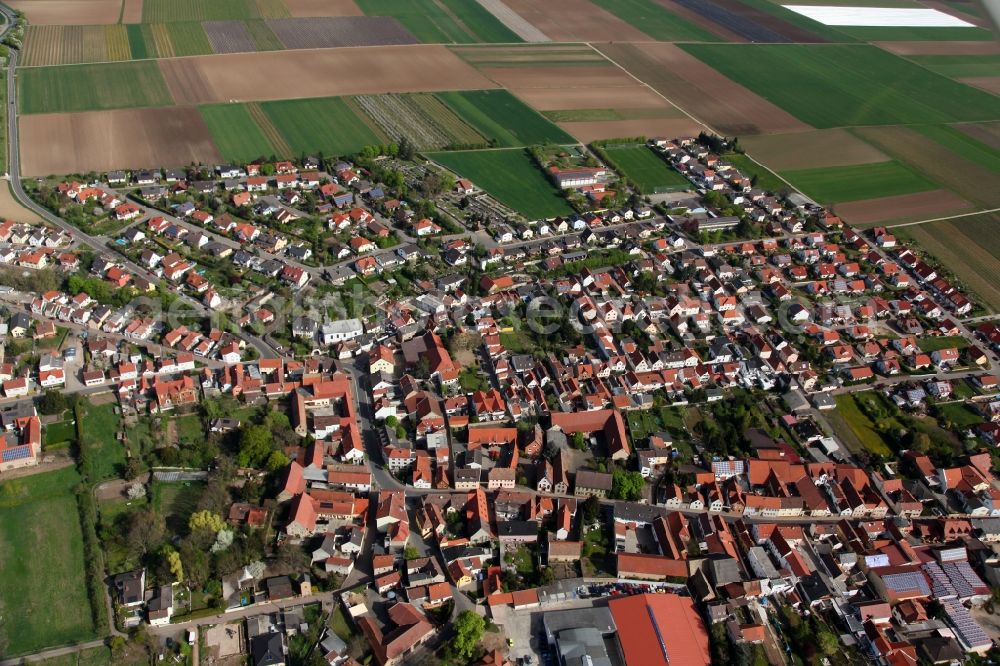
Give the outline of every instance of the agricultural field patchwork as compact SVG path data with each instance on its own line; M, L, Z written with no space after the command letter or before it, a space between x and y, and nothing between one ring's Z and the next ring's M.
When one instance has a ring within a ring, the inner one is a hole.
M529 107L505 90L483 90L439 93L438 97L458 115L483 135L489 138L495 146L502 147L526 146L541 143L575 143L574 139L539 113Z
M918 55L908 56L907 59L917 63L932 71L954 79L973 77L990 77L997 76L1000 71L1000 55L994 54L984 54L982 55Z
M936 189L937 185L917 172L895 161L850 166L832 167L785 172L781 174L797 188L821 204L831 204L869 199L884 196L894 196Z
M550 181L527 151L518 149L507 150L459 151L428 153L427 157L460 175L468 178L506 205L516 210L529 219L547 218L572 214L572 209L556 187Z
M719 41L719 36L702 27L694 24L673 13L653 0L590 0L595 4L657 40L666 41Z
M356 113L345 98L326 98L261 102L260 106L266 115L284 138L294 155L321 152L328 155L350 155L369 145L376 145L384 143L383 139Z
M254 119L245 104L220 104L201 106L199 110L220 153L226 160L242 162L265 156L276 154L276 150Z
M420 149L441 149L451 147L485 147L490 140L464 121L435 95L418 93L405 95L379 95L357 96L355 102L389 139L399 142L405 137Z
M1000 312L1000 230L1000 215L993 213L897 228L893 232L904 239L913 240L938 260L994 312Z
M82 480L75 469L71 467L0 483L0 568L5 573L0 579L0 635L4 641L6 657L44 648L94 638L94 632L86 585L82 534L74 489ZM60 607L74 612L57 612Z
M358 46L416 44L417 40L399 21L391 17L331 17L327 18L301 18L268 20L267 25L285 47L291 49L307 49Z
M20 65L26 66L72 64L110 61L115 60L126 60L130 58L129 39L125 26L119 25L58 26L54 25L33 26L29 25L26 32Z
M173 101L160 71L153 60L92 65L70 65L53 67L26 68L19 71L18 90L19 107L22 113L47 113L170 105Z
M612 167L644 194L651 194L688 189L690 185L686 178L677 172L647 146L643 144L633 144L629 145L611 145L601 147Z
M142 8L142 22L147 23L155 23L201 21L235 19L289 17L290 13L282 0L144 0Z
M885 125L909 123L943 123L961 121L989 120L1000 118L1000 98L940 76L910 62L869 45L831 45L685 44L681 47L728 77L776 104L801 120L818 128L864 125Z
M367 16L393 16L418 39L426 43L512 43L522 41L517 35L505 26L477 2L469 2L461 0L359 0L358 5Z

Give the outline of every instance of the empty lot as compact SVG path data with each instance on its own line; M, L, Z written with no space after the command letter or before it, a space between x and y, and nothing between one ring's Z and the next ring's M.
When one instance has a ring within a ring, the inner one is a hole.
M20 121L22 172L30 176L106 170L117 168L136 168L173 165L178 166L193 162L218 163L221 158L197 109L167 107L21 116Z

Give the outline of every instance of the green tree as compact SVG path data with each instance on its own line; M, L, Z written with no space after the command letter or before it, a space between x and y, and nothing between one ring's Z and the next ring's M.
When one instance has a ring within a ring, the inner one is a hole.
M272 452L274 439L271 430L265 425L255 425L244 428L240 438L239 449L237 457L237 464L241 467L258 467L264 464Z
M616 469L613 474L613 482L611 494L612 498L630 501L635 501L641 498L644 485L644 479L640 473L636 471L628 471Z
M39 411L44 415L51 415L60 414L68 408L68 402L65 396L60 391L50 389L45 392L42 399L39 403Z
M457 657L467 660L471 658L485 628L485 621L483 617L471 610L464 610L457 618L454 623L455 636L451 639L450 646L453 652Z
M595 496L589 496L582 505L583 518L586 523L593 523L598 518L600 510L600 502Z
M193 531L204 529L216 533L225 527L225 522L221 516L208 510L194 512L190 517L189 522L189 528Z

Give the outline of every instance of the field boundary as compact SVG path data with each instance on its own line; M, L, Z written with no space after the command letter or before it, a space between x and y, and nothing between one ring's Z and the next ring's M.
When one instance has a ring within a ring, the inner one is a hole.
M278 155L293 156L293 151L281 133L264 111L259 102L249 102L245 105L250 116L257 124L266 138Z

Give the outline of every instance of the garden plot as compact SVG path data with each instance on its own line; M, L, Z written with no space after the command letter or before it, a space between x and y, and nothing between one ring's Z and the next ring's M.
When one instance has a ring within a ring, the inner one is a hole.
M788 9L827 26L872 27L975 27L973 24L935 9L921 8L854 7L836 6L783 5Z

